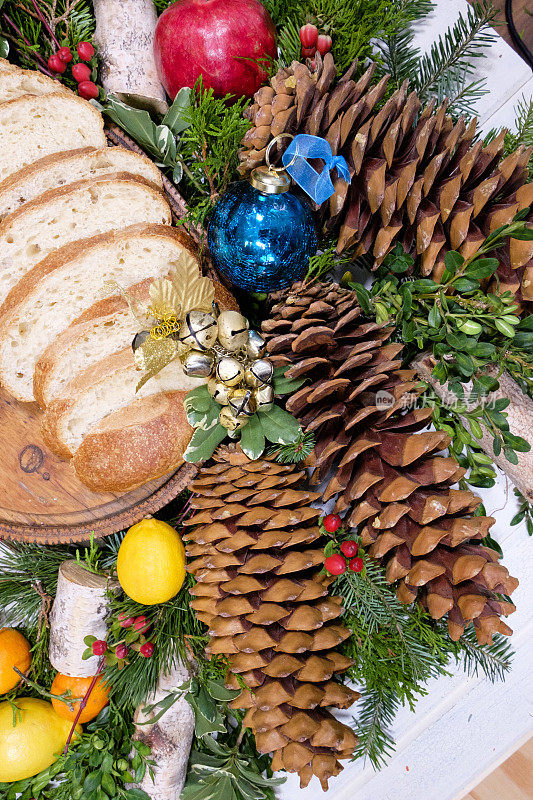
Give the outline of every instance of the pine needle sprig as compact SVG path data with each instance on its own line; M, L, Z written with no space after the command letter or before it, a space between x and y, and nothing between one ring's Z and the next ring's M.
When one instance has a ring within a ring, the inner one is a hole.
M486 92L481 81L472 81L477 60L485 56L488 48L493 44L497 35L490 26L494 21L496 13L491 3L485 0L468 7L466 14L460 13L457 20L431 47L428 53L423 55L413 76L412 85L423 102L435 96L440 104L445 98L449 98L449 110L456 115L472 113L472 103Z
M376 43L381 56L381 64L379 71L381 75L386 73L390 74L391 87L398 88L407 78L410 82L418 69L421 56L420 49L414 45L415 32L413 23L425 18L435 7L433 0L415 0L411 4L410 8L412 16L408 23Z
M488 645L480 645L477 641L474 629L471 626L465 630L458 643L460 652L455 656L457 661L461 661L465 670L468 675L477 677L480 672L490 681L504 680L506 674L511 668L514 652L508 639L500 634L494 634L492 644Z
M358 707L358 717L353 719L353 727L360 740L354 753L354 760L363 759L363 763L368 759L375 770L379 770L393 754L395 750L395 743L390 731L396 716L401 705L397 696L392 692L382 691L376 687L364 692Z
M521 146L528 147L533 147L533 99L527 99L524 95L514 107L515 121L515 132L506 130L504 141L504 157L513 152ZM494 140L501 131L501 129L491 129L484 139L484 143L487 144ZM533 152L528 163L529 173L529 180L533 179Z

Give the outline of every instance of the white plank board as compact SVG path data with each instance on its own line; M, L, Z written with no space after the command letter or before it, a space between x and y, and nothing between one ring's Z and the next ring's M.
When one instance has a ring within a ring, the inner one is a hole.
M404 707L395 721L394 732L397 746L396 753L379 774L360 762L348 764L338 778L331 780L328 795L340 800L460 800L483 777L500 763L533 732L533 707L530 676L533 672L533 540L527 536L524 525L511 528L509 524L516 511L516 501L511 488L503 478L494 489L481 492L488 512L497 518L492 534L502 545L508 570L521 580L513 598L518 610L507 621L514 630L512 642L516 652L513 668L504 683L493 684L481 677L467 678L460 667L454 669L452 677L435 680L428 684L429 694L419 701L414 714ZM530 69L503 39L498 38L486 59L479 59L476 77L486 77L489 93L478 102L480 129L485 132L494 127L514 127L514 108L518 99L533 97L533 78ZM418 29L416 42L422 50L427 50L437 35L444 32L461 11L467 10L466 0L440 0L435 10ZM316 778L306 790L300 790L297 777L292 774L278 792L279 800L316 800L324 796ZM338 717L348 722L352 714L342 713Z

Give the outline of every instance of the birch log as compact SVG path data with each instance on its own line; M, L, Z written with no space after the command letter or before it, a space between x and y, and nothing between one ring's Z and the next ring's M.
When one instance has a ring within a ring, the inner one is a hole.
M508 373L503 373L498 379L500 386L499 390L489 395L485 402L502 398L510 399L510 403L506 411L510 430L514 435L521 436L532 445L532 449L526 453L517 453L518 464L514 465L509 462L502 453L498 457L493 452L493 436L484 429L482 440L477 440L484 451L507 476L529 502L533 502L533 400L523 393L520 387ZM415 359L412 365L417 371L421 379L430 384L439 397L445 401L453 403L457 399L446 384L441 385L431 374L436 362L433 357L427 354L423 354ZM486 373L497 377L497 371L488 369ZM467 430L469 429L467 421L463 420ZM477 401L471 407L476 407Z
M144 790L152 800L178 800L185 782L188 762L194 731L194 714L185 697L180 697L163 715L158 721L152 724L139 724L147 722L157 714L158 708L146 716L142 709L147 705L151 705L159 702L190 678L189 670L179 663L167 674L161 674L155 692L147 698L146 702L137 708L134 717L136 727L134 738L147 744L152 750L150 758L155 761L153 781L148 771L137 788Z
M50 639L49 656L52 666L62 674L78 677L87 677L94 676L98 669L99 657L94 656L84 661L82 656L87 647L83 639L91 634L98 639L105 639L107 631L106 619L109 612L109 604L106 593L108 582L106 578L88 571L71 559L62 563L59 569L57 591L50 616Z
M95 39L101 61L101 73L103 86L107 93L114 93L123 101L133 106L153 110L164 114L168 108L165 98L165 93L157 74L153 50L153 45L156 22L156 12L153 0L92 0L96 21Z

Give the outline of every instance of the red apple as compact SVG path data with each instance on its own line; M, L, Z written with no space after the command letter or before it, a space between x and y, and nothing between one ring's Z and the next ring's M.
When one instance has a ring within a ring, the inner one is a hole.
M212 88L216 96L230 95L251 97L267 78L267 74L257 62L264 64L269 57L275 58L277 54L275 25L264 7L258 0L178 0L163 12L158 21L155 33L154 52L159 77L168 94L174 98L179 89L186 86L193 87L201 73L205 88Z

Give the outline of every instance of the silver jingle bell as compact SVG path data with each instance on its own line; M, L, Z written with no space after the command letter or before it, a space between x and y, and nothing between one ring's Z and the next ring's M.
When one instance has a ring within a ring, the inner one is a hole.
M209 353L193 350L191 350L181 358L183 369L186 375L190 377L209 378L213 372L214 364L214 357Z
M225 356L220 358L216 366L216 378L227 386L232 387L236 386L241 383L244 377L244 368L240 362L235 358L229 356Z
M248 334L248 341L246 345L246 353L249 359L260 359L266 354L266 343L263 337L255 330L251 330Z
M179 334L180 342L197 350L209 350L214 344L216 340L218 331L217 321L213 315L204 311L198 310L194 310L187 313L180 329Z
M230 310L222 311L218 318L218 339L222 347L231 352L235 352L246 347L248 339L248 321L243 315L236 311Z
M238 417L234 416L229 407L225 406L220 410L219 420L220 424L229 431L236 431L244 427L248 421L248 417L244 416Z
M216 379L216 377L211 377L208 382L207 387L209 393L214 400L221 405L228 405L229 401L228 394L232 389Z
M272 387L268 385L255 390L255 398L257 410L258 412L263 411L269 411L274 405L274 391Z
M234 415L238 417L242 415L249 417L255 413L256 409L256 402L254 394L251 389L238 388L230 392L229 397L229 407Z
M150 331L146 330L142 330L135 335L132 341L132 349L135 354L137 349L143 345L146 340L150 335Z
M272 362L266 359L257 359L245 370L245 380L248 385L255 388L260 388L269 385L272 381L274 369Z

